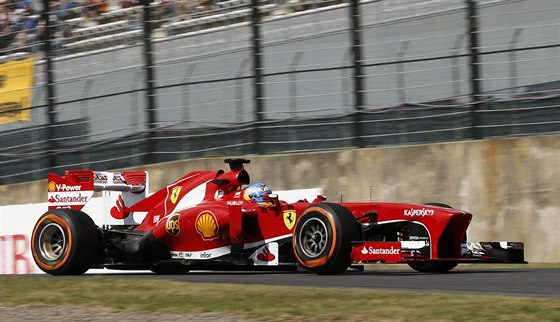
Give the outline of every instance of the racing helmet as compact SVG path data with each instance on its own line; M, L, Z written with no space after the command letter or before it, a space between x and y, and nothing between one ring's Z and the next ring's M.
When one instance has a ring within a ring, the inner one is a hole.
M266 195L272 194L272 191L263 183L256 183L250 185L245 189L244 196L243 196L245 200L251 200L260 203L268 202L268 200L265 200L264 197Z

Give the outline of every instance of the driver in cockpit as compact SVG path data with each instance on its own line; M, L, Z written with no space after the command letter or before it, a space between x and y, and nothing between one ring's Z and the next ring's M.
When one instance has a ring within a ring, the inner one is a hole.
M268 197L273 194L271 190L263 183L256 183L250 185L246 188L244 193L243 198L248 201L253 201L257 203L262 206L270 206L274 204L272 200Z

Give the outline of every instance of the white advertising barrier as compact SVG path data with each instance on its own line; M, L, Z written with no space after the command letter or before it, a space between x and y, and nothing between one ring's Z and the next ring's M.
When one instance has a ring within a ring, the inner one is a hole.
M0 207L0 274L30 274L43 273L34 262L30 249L31 245L31 237L33 228L39 217L47 211L48 207L48 202L43 203L5 206ZM311 201L318 195L322 195L322 188L312 188L310 189L304 189L281 191L273 191L278 195L280 200L284 200L290 203L303 199ZM107 220L108 214L103 214L99 211L89 211L85 207L83 211L89 214L97 225L100 225ZM89 210L100 209L106 209L105 204L105 199L98 197L90 200L86 206ZM105 273L124 272L120 271L101 269L96 269L88 271L92 273ZM137 222L143 219L134 217Z

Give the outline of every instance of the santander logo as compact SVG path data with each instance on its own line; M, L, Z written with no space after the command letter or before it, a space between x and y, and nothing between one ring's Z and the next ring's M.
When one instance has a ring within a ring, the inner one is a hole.
M369 247L365 247L365 245L361 251L362 254L367 255L393 255L400 254L400 249L396 248L393 245L389 248L375 248L371 246Z
M122 196L119 195L117 200L116 201L115 206L112 207L110 211L111 216L116 219L123 219L127 217L128 213L124 214L124 202Z
M82 193L78 193L77 195L62 195L56 194L52 196L49 197L48 202L51 203L64 203L81 204L85 204L88 200L88 196L86 195L82 195Z
M263 252L258 253L256 257L259 260L263 262L269 262L273 261L276 257L270 251L268 247L269 246L265 246L262 251Z

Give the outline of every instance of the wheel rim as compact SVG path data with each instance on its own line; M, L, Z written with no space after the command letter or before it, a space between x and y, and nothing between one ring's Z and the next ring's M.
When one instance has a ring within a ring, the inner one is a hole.
M302 225L300 237L300 244L303 252L307 257L312 258L319 257L324 251L327 245L328 232L326 226L324 222L316 218L309 219Z
M48 223L42 230L39 237L39 249L42 257L49 261L55 261L63 256L66 244L66 240L64 232L62 228L59 224L55 223Z

